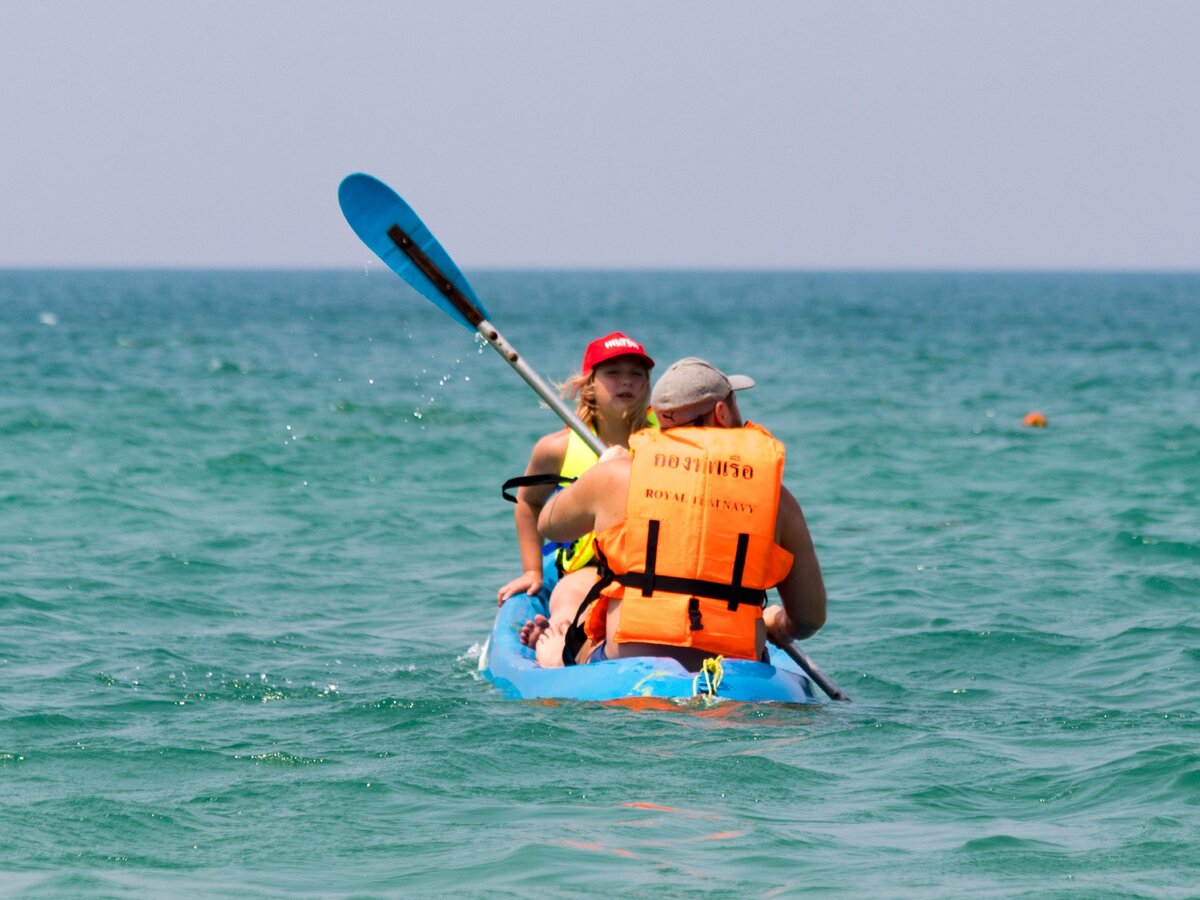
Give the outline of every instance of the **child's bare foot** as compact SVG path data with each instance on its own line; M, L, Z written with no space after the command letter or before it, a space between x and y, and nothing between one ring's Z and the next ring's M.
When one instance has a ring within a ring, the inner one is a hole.
M544 615L538 614L531 620L526 622L522 627L519 635L520 643L526 647L535 648L538 640L541 636L549 627L549 621Z
M563 667L563 654L565 646L565 637L569 627L569 623L563 621L543 630L537 639L535 647L535 655L538 663L544 668Z

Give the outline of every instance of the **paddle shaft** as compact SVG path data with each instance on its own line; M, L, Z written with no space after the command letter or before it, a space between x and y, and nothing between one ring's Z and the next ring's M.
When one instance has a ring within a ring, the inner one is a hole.
M551 408L598 456L607 449L603 441L584 424L573 411L568 408L561 398L525 361L492 324L485 319L476 326L478 332L496 351Z
M801 651L792 640L780 645L780 647L831 699L841 701L849 702L850 698Z
M397 246L436 287L439 291L485 340L565 423L599 456L607 447L566 405L561 398L524 359L485 316L438 268L435 264L397 224L388 229L388 235Z

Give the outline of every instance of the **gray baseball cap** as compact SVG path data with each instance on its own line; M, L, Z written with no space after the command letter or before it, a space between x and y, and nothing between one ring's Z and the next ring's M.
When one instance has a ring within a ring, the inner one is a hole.
M726 399L731 392L753 387L756 381L744 375L726 375L706 360L688 356L674 363L666 369L655 384L651 397L651 405L657 418L669 425L682 425L709 413L718 402Z

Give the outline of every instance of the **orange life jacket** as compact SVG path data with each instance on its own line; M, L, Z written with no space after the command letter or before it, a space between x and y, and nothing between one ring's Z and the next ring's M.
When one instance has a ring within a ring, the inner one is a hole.
M784 446L760 426L748 424L740 429L686 427L641 431L630 437L632 458L626 519L595 536L604 566L613 580L603 588L586 621L587 636L598 642L605 638L608 603L614 598L622 600L615 642L642 642L697 648L710 653L752 659L756 657L756 633L768 589L779 583L790 571L793 555L774 542L784 463Z

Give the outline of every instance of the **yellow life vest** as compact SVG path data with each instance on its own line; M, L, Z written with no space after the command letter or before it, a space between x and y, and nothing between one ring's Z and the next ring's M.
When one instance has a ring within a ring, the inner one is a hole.
M559 473L562 477L575 479L597 463L599 457L574 430L568 429L567 445L563 463ZM568 545L560 546L556 554L556 562L561 575L575 571L594 561L594 533L589 532Z
M774 542L785 456L783 445L760 426L750 424L737 429L685 427L640 432L630 437L632 461L625 520L597 535L603 574L612 576L587 618L586 634L597 642L605 638L607 607L611 599L621 599L621 618L613 640L698 648L710 653L740 658L755 659L757 629L768 589L784 579L792 567L792 554Z

